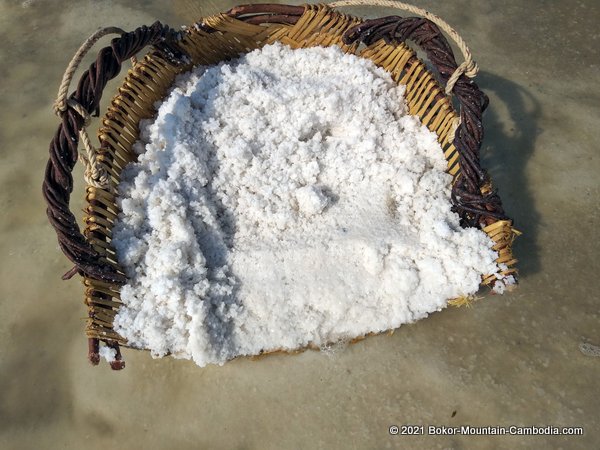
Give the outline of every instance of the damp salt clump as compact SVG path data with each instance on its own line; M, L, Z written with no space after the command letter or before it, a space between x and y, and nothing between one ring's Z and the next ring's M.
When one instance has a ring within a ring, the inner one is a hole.
M160 107L156 119L142 124L141 140L135 146L140 158L125 169L119 188L121 213L115 226L113 243L130 282L120 291L123 304L116 317L115 328L132 346L149 349L156 358L168 354L194 360L198 365L219 364L237 356L314 346L319 347L395 328L444 308L448 300L475 293L484 274L498 273L492 241L479 229L462 229L449 201L451 179L437 137L406 111L403 86L396 85L387 73L369 60L345 54L336 47L293 50L276 43L250 53L234 61L211 67L199 67L178 78L173 90Z

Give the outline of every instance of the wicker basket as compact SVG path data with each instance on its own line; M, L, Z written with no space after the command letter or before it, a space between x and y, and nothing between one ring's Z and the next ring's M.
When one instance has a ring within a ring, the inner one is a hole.
M452 50L436 23L441 25L456 40L456 34L441 19L412 7L427 18L393 16L369 21L342 13L326 5L293 6L261 4L236 7L225 13L205 18L179 33L158 23L127 33L117 29L105 29L91 37L80 50L67 70L55 107L62 121L51 143L43 189L49 220L56 230L61 249L76 266L62 278L82 274L88 311L86 332L89 344L89 360L98 365L100 342L116 350L116 360L110 364L114 370L125 366L118 346L127 346L127 342L113 330L113 320L120 305L119 290L126 280L118 264L111 243L111 229L119 212L115 197L121 171L127 163L136 159L132 147L139 134L138 121L155 115L154 103L165 97L177 74L190 70L195 65L212 65L278 40L294 48L337 45L345 51L369 59L390 73L395 81L406 85L406 97L410 114L417 115L428 128L437 134L447 160L449 173L453 175L452 201L464 227L481 227L495 242L500 262L508 268L501 273L517 275L510 246L516 234L486 173L479 165L479 152L483 135L481 118L488 99L468 76L475 76L476 68L464 43L458 41L467 59L460 67L455 61ZM133 58L134 64L105 114L98 134L100 146L97 150L92 147L85 131L91 113L97 115L102 92L107 82L119 74L122 62ZM82 234L69 207L73 169L79 154L86 166L86 227ZM83 55L101 35L116 31L121 35L98 53L97 59L82 76L76 90L67 98L69 80ZM423 50L434 69L430 71L407 44L409 39ZM497 279L493 273L482 280L482 285L491 285ZM374 2L367 0L337 2L336 6ZM148 51L139 63L134 56L147 47ZM81 139L87 152L78 154L78 143ZM375 0L376 3L405 7L394 2ZM450 90L454 97L458 111L453 106Z

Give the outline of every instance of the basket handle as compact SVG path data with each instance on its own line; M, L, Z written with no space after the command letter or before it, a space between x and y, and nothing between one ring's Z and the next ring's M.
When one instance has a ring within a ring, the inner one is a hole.
M156 21L151 27L143 26L125 34L123 30L113 27L101 30L95 33L83 44L69 65L61 84L55 110L61 118L61 122L50 144L49 153L42 190L47 206L47 215L57 234L58 242L64 254L75 264L75 268L66 273L63 279L71 277L76 273L84 274L89 277L117 284L123 284L126 278L115 269L99 260L100 256L92 247L81 232L75 218L69 207L70 197L73 187L72 172L78 158L78 145L81 131L86 126L91 114L99 115L99 105L105 85L120 72L122 62L133 57L147 46L152 45L164 54L165 58L176 63L184 58L176 43L180 34ZM80 78L76 91L67 97L70 81L78 65L85 54L102 35L116 32L121 36L113 39L111 45L100 50L96 60ZM84 130L83 137L84 143L87 135Z
M178 65L186 61L187 55L176 45L181 35L158 21L149 27L143 26L131 32L125 32L119 28L111 27L100 29L87 39L76 53L67 68L61 82L54 108L61 121L49 148L50 155L46 168L42 191L47 205L47 215L57 234L58 241L62 251L76 266L62 277L67 279L78 273L117 285L124 284L126 280L125 276L110 265L102 263L99 256L81 232L69 205L73 184L72 172L78 158L78 147L79 137L83 141L87 157L80 158L86 166L85 179L89 184L105 188L110 188L110 177L96 160L96 153L85 130L92 114L98 115L100 101L106 84L120 73L122 62L131 58L135 63L135 55L148 46L154 46L166 60ZM76 91L67 96L72 77L85 55L101 37L116 32L120 37L112 39L111 45L100 50L96 59L80 78ZM109 363L113 370L123 369L125 365L117 341L103 340L107 346L115 350L115 359ZM99 359L99 338L88 338L88 358L93 365L98 365Z
M345 6L352 6L369 5L395 8L413 13L423 17L436 24L439 28L447 33L457 45L463 54L464 62L457 67L446 83L445 93L450 95L459 77L463 74L473 79L477 74L479 70L478 66L472 57L471 51L457 31L446 22L438 16L424 9L398 1L392 0L338 0L328 4L329 7L334 8Z

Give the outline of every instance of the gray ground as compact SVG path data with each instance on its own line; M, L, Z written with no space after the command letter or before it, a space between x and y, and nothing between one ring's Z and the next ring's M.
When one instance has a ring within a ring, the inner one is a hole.
M309 352L296 356L272 356L259 361L237 360L222 367L197 368L193 363L170 359L154 360L146 353L126 351L127 370L114 374L104 365L94 369L86 362L81 285L77 281L61 282L60 275L71 267L58 249L54 232L47 223L40 191L48 144L58 122L50 109L63 69L81 41L99 25L117 25L127 29L159 19L174 26L191 22L199 15L225 10L238 2L0 0L0 207L0 253L4 259L0 267L0 449L53 448L257 448L600 448L600 433L598 397L600 360L588 344L600 346L598 260L598 203L600 166L596 138L599 116L599 39L600 3L593 1L554 1L532 0L417 2L452 23L470 44L481 69L479 84L490 96L483 158L518 228L524 232L514 248L520 260L521 286L505 297L489 297L470 308L448 309L414 325L403 327L392 336L373 337L332 355ZM545 425L586 427L583 437L431 437L389 436L388 427L393 424L454 426ZM356 15L384 16L394 11L354 8ZM79 179L72 209L81 210L83 186Z

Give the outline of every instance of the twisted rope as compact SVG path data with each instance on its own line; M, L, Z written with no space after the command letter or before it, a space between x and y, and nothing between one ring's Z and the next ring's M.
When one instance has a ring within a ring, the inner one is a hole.
M99 39L108 34L116 34L123 35L125 31L117 27L106 27L98 30L89 37L87 38L74 55L66 69L59 87L57 98L54 104L54 111L59 117L67 108L67 101L68 91L72 78L80 63L88 52Z
M97 151L92 144L86 129L89 125L91 121L91 116L79 103L72 99L67 99L66 105L72 108L84 119L84 123L82 127L79 131L80 139L83 144L86 154L79 152L79 161L85 166L84 174L84 178L87 184L97 188L110 189L109 176L106 170L99 163L97 159Z
M470 78L474 78L477 74L479 70L478 66L473 60L471 52L461 36L446 22L438 16L433 14L426 10L409 4L393 0L338 0L328 4L329 7L335 8L343 6L354 6L369 5L389 7L407 11L416 14L425 18L436 24L439 28L446 32L458 46L462 53L465 61L457 67L446 83L445 91L447 95L451 94L457 81L463 74Z
M91 122L91 117L86 109L74 99L68 99L68 92L73 77L82 60L89 51L99 39L109 34L117 34L122 35L126 32L118 27L106 27L98 30L85 40L73 57L66 69L59 87L56 100L53 105L53 110L57 116L62 117L69 106L73 109L84 119L84 123L79 132L80 138L86 153L79 153L79 160L85 167L84 174L84 178L87 184L99 188L110 189L110 178L105 168L101 166L97 159L97 149L92 145L91 140L87 132L87 128ZM137 60L133 54L130 59L133 65L137 64Z

